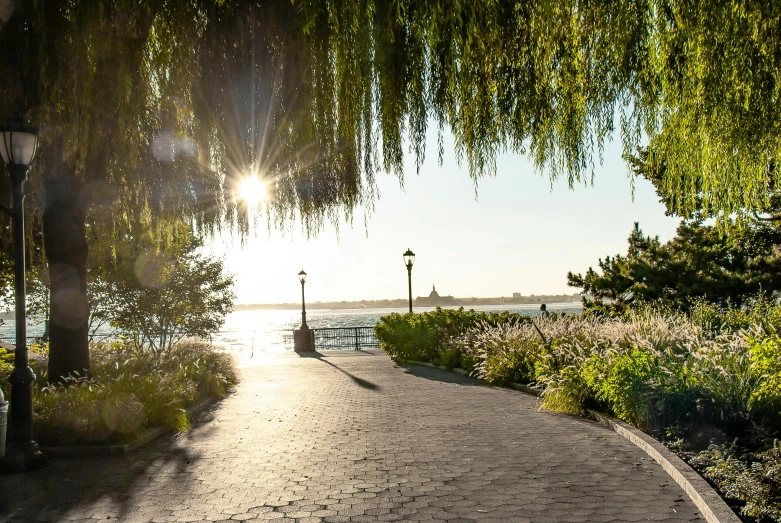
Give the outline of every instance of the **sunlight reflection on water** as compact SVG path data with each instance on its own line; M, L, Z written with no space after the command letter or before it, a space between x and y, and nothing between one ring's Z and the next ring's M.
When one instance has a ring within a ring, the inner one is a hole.
M241 310L229 314L222 329L212 337L212 342L224 346L226 350L248 357L254 353L278 353L293 348L284 344L283 334L290 335L290 331L299 327L301 322L301 312L293 310ZM380 317L394 312L401 313L407 312L406 308L367 308L363 309L315 309L307 311L307 323L312 328L357 327L374 326ZM502 311L506 310L532 316L539 315L539 304L525 304L523 305L498 305L466 307L481 311ZM581 303L571 303L549 304L547 309L552 312L565 312L569 314L578 314L581 310ZM0 324L0 337L12 343L15 331L12 317ZM28 327L28 336L41 336L44 326L35 322L29 322ZM416 307L415 312L433 311L433 307ZM110 329L106 329L103 333L110 333Z
M212 337L214 342L222 345L232 352L283 352L286 348L283 341L283 335L300 326L301 320L301 311L283 310L245 310L232 312L226 319L223 329ZM368 309L341 309L307 310L307 322L310 328L324 328L374 326L380 317L395 312L404 313L408 310L404 308L394 308ZM539 304L500 305L465 307L483 311L509 311L534 316L539 315ZM581 310L581 303L548 304L548 310L552 312L565 312L569 314L578 314ZM414 308L417 313L433 310L431 307Z

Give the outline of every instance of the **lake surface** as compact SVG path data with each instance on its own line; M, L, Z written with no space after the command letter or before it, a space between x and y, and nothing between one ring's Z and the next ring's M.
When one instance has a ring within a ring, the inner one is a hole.
M230 352L275 352L284 350L283 334L301 326L301 311L285 310L244 310L229 314L221 331L213 336L212 341L225 346ZM312 328L324 328L374 326L379 318L393 312L406 313L408 308L366 308L364 309L320 309L307 311L307 323ZM464 307L480 311L509 311L531 316L539 315L539 303ZM548 304L548 310L552 312L565 312L569 314L578 314L581 310L581 302ZM14 330L14 321L12 317L7 317L0 327L0 338L13 344ZM40 336L43 331L42 325L31 322L28 326L28 336ZM426 312L435 309L432 307L416 307L414 312Z

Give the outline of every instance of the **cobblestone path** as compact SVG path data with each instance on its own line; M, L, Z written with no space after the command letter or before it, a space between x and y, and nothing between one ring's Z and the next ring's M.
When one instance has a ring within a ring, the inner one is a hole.
M296 356L258 357L242 362L243 380L237 391L207 414L189 434L160 440L124 457L52 460L45 469L28 474L0 476L0 522L63 521L182 522L235 520L318 521L531 521L535 522L690 521L702 519L681 489L653 462L632 445L602 426L577 418L538 411L535 399L522 393L480 385L470 379L426 367L398 368L385 355L348 353L302 358Z

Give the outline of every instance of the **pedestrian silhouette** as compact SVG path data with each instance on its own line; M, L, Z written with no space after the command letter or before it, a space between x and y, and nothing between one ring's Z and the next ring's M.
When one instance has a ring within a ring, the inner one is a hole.
M541 317L544 319L549 319L550 317L550 313L547 309L545 304L542 304L540 308L541 312Z

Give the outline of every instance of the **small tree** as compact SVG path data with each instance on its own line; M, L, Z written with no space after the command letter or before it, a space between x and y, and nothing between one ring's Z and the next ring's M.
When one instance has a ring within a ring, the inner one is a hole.
M48 335L48 323L51 298L49 283L49 272L46 263L42 261L27 269L26 278L26 311L28 320L43 322L45 326L43 335L45 339ZM2 268L4 275L0 280L0 306L5 310L10 311L15 309L15 290L13 276L13 266Z
M103 276L90 274L90 278L87 287L87 296L90 306L90 314L88 327L89 331L89 338L92 342L102 326L110 324L120 303L121 286L115 282L111 281Z
M202 241L193 240L173 258L163 253L146 254L140 257L134 265L135 281L117 283L114 294L116 306L111 323L121 335L130 340L138 351L150 350L158 354L168 352L175 343L186 337L206 337L223 326L225 316L231 311L235 295L233 291L234 275L225 273L223 261L197 253Z

